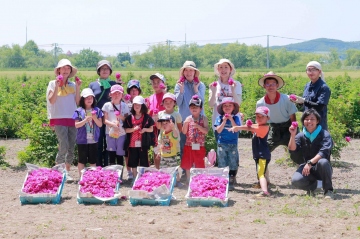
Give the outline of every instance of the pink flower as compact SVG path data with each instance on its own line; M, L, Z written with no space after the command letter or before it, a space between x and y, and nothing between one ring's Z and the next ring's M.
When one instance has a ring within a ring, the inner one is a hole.
M249 127L251 127L253 123L249 118L246 122L246 125Z
M184 83L185 81L185 77L183 76L181 76L177 82L178 83Z
M81 181L79 182L80 188L80 192L85 193L90 193L94 196L97 196L103 198L108 198L114 196L117 183L121 183L118 177L118 172L108 170L104 170L100 167L98 167L94 170L88 170L83 173Z
M120 114L120 112L116 110L115 113L116 116L119 116Z
M50 125L45 123L44 123L43 122L42 127L46 127Z
M159 85L160 89L165 89L166 88L165 84L161 83Z
M198 174L198 175L192 177L190 185L190 197L206 197L204 198L213 197L218 198L225 201L227 182L228 184L228 180L222 177L215 176L202 174Z
M62 173L56 170L44 168L40 168L42 169L33 170L29 172L25 182L24 185L23 192L31 194L45 193L56 194L58 189L62 183L63 177Z
M23 87L25 87L27 85L23 83L22 86Z
M291 126L294 128L297 128L298 127L298 123L295 121L293 121Z
M117 77L115 78L119 80L121 78L121 74L120 73L116 73L115 77Z
M126 101L129 101L131 98L130 94L126 94L124 98Z
M234 81L231 77L228 81L229 86L230 85L233 85L234 83Z
M216 87L217 86L217 82L216 81L212 83L211 82L211 86Z
M296 95L292 94L289 96L290 100L294 101L298 100L297 99Z
M81 82L80 78L77 76L75 78L76 83L77 82Z
M194 81L197 85L200 81L198 77L194 77Z
M144 190L148 192L152 192L155 189L163 185L164 185L168 188L170 188L170 184L172 176L163 172L153 171L146 172L143 174L136 180L132 189L135 190Z
M198 95L193 95L192 98L194 100L198 100L199 99Z
M90 113L93 115L97 114L97 112L98 111L94 110Z
M231 115L226 113L224 116L225 118L229 118L230 116Z
M63 76L62 75L58 75L57 78L58 81L62 81L63 80Z
M346 135L345 139L348 143L349 142L351 141L351 137L347 136Z

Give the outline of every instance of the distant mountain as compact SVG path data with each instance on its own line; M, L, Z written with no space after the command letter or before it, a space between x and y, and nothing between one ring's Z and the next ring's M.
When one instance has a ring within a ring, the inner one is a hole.
M273 46L270 48L275 49L284 48L288 50L298 51L303 52L329 52L331 48L336 48L339 54L343 54L349 49L359 49L360 51L360 41L349 42L345 42L340 40L323 38L319 38L317 39L311 40L299 43L292 44L281 46Z

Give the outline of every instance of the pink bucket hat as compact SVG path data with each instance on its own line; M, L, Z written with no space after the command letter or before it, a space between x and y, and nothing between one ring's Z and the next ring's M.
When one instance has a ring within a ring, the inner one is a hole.
M124 93L123 87L119 85L113 85L110 90L111 93L117 92Z
M256 108L255 114L260 114L264 116L270 117L270 111L268 107L264 106L258 106L260 107Z
M223 108L222 110L223 104L228 103L232 103L234 105L234 109L232 113L234 115L238 113L239 111L239 106L234 100L232 97L225 97L224 99L223 97L221 104L220 103L217 107L217 110L220 115L223 115L224 113Z

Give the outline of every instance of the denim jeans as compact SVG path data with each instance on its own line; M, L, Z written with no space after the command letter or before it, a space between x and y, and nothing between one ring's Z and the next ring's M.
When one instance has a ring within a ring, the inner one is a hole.
M229 166L229 170L237 170L239 165L239 156L237 144L221 144L219 143L217 148L218 166L219 168L223 168Z

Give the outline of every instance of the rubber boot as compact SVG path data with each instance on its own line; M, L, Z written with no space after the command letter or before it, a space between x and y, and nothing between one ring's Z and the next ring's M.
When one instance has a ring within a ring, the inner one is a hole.
M229 191L231 191L235 190L235 182L236 180L234 176L230 176L229 179Z
M230 170L229 173L229 177L234 177L234 184L238 183L236 181L236 177L238 170Z

